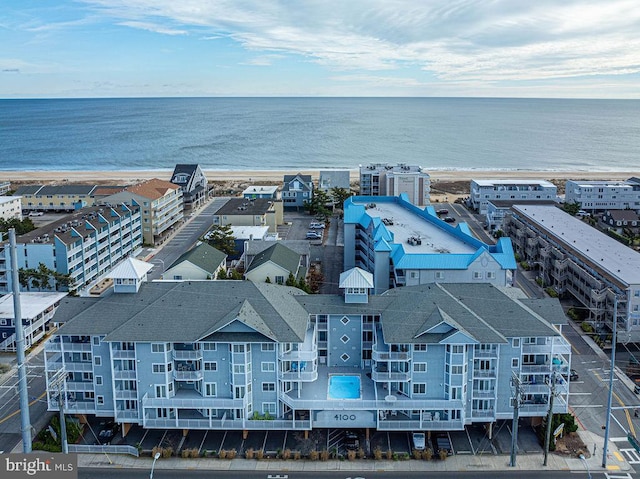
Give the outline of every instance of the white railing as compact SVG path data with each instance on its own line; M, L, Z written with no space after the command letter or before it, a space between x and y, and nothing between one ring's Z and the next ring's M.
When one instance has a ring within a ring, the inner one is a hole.
M116 388L115 391L115 398L118 399L137 399L138 392L135 390L127 390Z
M113 371L113 375L114 379L136 379L136 370L124 370L114 369Z
M112 350L112 358L115 359L135 359L135 351L133 350Z
M399 352L379 349L375 344L372 349L372 359L375 361L408 361L410 357L409 352Z
M130 420L139 420L139 414L137 410L126 410L116 409L115 414L115 419Z
M203 355L202 350L180 350L174 349L172 352L172 356L174 360L198 360L202 359Z
M393 396L394 400L314 400L293 398L287 394L281 394L280 399L285 403L294 409L323 410L404 410L421 409L436 410L465 409L462 400L419 400Z
M551 371L551 365L547 364L548 365L522 365L520 370L521 374L540 373L550 373Z
M293 381L312 382L318 379L318 374L317 370L315 371L305 371L285 372L281 374L280 379L284 381Z
M407 372L379 372L375 370L371 372L371 377L373 381L398 381L405 382L411 380L411 374Z
M153 419L144 417L143 422L143 427L148 428L169 428L192 429L200 429L255 430L311 430L311 420L254 420L198 419L189 419L171 418Z
M394 431L419 430L423 431L436 430L464 430L464 425L462 420L433 421L405 420L379 420L377 426L377 430Z
M65 370L71 372L86 372L93 371L93 364L90 362L65 362Z
M474 378L475 377L490 378L495 378L496 376L496 369L484 369L478 370L474 369L472 373Z
M522 350L523 354L551 354L551 344L522 344Z
M139 458L139 453L136 447L128 445L88 445L68 444L68 451L71 453L111 454L128 454Z
M492 409L477 410L473 409L471 414L472 418L493 418L495 415L495 411Z
M74 392L93 391L94 387L93 382L65 381L65 387L67 391Z
M88 342L82 343L78 343L64 342L62 343L64 352L91 352L91 344Z
M174 396L173 398L151 398L145 395L142 400L142 406L145 408L164 408L201 409L205 408L218 409L241 409L245 407L246 403L245 399L219 398L214 397L192 398L179 398Z
M496 397L496 391L494 390L489 391L487 390L472 390L472 397L475 398L487 398L491 399Z
M174 370L173 375L174 379L178 381L195 381L201 379L203 375L201 370L195 371L180 371Z
M290 351L284 352L279 355L279 358L284 361L307 361L312 362L316 360L318 355L317 349L315 348L311 350L300 350Z

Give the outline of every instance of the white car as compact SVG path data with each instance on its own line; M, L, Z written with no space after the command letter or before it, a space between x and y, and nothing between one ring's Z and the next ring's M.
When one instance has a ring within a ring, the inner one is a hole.
M425 434L423 433L413 433L412 437L414 448L415 449L420 451L425 449Z
M325 224L324 223L316 222L312 222L309 226L310 229L323 229L325 228Z
M42 216L45 214L42 212L30 212L29 215L29 217L35 217Z
M306 239L322 239L322 235L319 233L315 231L311 230L312 231L308 231L306 235Z

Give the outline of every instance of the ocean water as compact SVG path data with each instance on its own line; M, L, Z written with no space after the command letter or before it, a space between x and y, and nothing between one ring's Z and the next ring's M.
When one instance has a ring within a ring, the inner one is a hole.
M151 98L147 99L94 99L0 100L0 170L126 170L171 169L178 163L197 163L207 170L279 170L343 168L357 168L359 164L382 162L418 164L427 169L474 170L613 171L640 170L640 100L477 99L457 98Z

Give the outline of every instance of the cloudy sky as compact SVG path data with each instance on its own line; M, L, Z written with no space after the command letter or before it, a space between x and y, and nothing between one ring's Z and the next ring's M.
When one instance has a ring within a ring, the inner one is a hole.
M462 96L640 98L640 6L636 0L175 0L3 0L0 9L0 97L229 96Z

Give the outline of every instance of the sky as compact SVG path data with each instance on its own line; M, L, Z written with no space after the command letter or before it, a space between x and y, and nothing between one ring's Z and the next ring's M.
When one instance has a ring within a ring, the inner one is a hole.
M219 96L375 96L606 98L640 98L640 8L638 0L169 0L2 0L0 7L0 98Z

